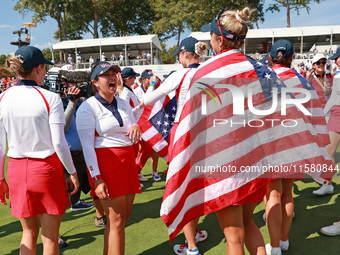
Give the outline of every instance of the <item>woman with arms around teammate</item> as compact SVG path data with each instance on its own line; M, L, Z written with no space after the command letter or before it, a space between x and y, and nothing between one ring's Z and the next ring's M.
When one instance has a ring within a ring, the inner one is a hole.
M227 84L238 86L238 81L243 82L243 76L233 80L233 74L242 75L246 78L252 78L253 83L260 87L259 80L255 73L253 63L243 54L238 49L242 47L247 31L247 24L251 17L249 8L245 8L241 11L230 11L224 8L216 15L211 23L201 27L201 32L210 32L211 36L210 44L217 55L203 63L196 69L188 88L189 93L184 96L184 106L179 118L178 126L176 132L173 136L173 152L171 156L161 211L161 216L168 227L170 239L172 239L185 224L202 215L215 212L227 242L227 254L244 254L244 241L251 254L265 254L264 242L261 234L252 218L254 208L264 197L267 180L232 177L228 172L221 176L195 170L198 168L216 165L228 167L231 157L249 149L231 150L237 136L237 141L243 139L236 134L226 125L212 127L212 119L227 119L232 112L220 107L204 113L202 98L208 94L215 96L207 104L212 102L231 103L226 101L221 101L220 90L213 88L217 82L226 80ZM246 137L250 129L241 133ZM225 149L231 151L223 154ZM227 98L223 94L222 100ZM182 220L184 216L187 220ZM248 75L249 71L252 76Z
M167 160L171 162L171 157L173 136L178 126L179 119L189 87L190 82L195 70L199 65L199 58L205 53L207 46L205 43L199 42L196 38L188 37L181 42L177 51L172 56L178 55L180 63L181 63L184 69L177 71L166 78L164 82L155 90L155 86L159 81L158 77L154 75L150 80L151 82L144 99L145 101L145 105L151 105L159 100L173 91L176 91L177 103L177 107L175 120L168 139L168 156ZM199 254L199 251L195 243L205 240L207 237L207 232L203 230L203 231L196 230L199 218L198 218L185 225L183 229L187 243L183 245L174 245L174 251L178 254Z
M119 67L115 65L111 66L108 62L100 62L92 68L90 78L97 92L94 96L86 100L78 109L77 128L82 145L86 163L92 177L91 184L91 196L98 196L105 211L107 219L107 223L104 235L104 254L124 254L125 248L125 224L130 215L135 195L135 193L141 193L136 166L134 153L132 145L140 140L140 129L135 120L131 107L127 101L115 97L117 86L117 75L120 71Z
M247 24L252 16L249 7L240 11L220 10L211 23L202 27L201 32L210 32L211 36L210 42L217 55L203 63L195 70L174 137L173 147L161 210L161 216L168 228L170 240L183 228L185 224L200 216L215 212L227 243L227 254L244 254L244 242L250 254L265 254L264 242L261 233L253 220L253 212L256 204L262 200L266 192L266 185L272 179L288 175L283 171L276 172L274 167L295 164L332 162L328 159L322 160L325 152L321 151L311 132L310 125L294 105L287 107L287 115L281 114L281 99L278 94L279 89L285 86L273 70L240 52L247 33ZM278 119L284 121L287 117L298 123L299 129L289 129L282 126L280 121L269 123L265 119ZM301 132L307 149L301 150Z
M201 28L201 32L210 32L211 36L210 42L217 55L207 63L202 64L194 76L194 80L200 72L208 71L209 66L217 71L211 78L226 78L230 75L229 72L223 73L219 73L218 66L214 67L211 63L217 58L221 59L221 62L227 62L231 66L239 66L237 73L247 72L247 67L242 68L241 62L245 61L248 62L246 58L238 49L242 48L248 30L247 25L251 17L251 10L247 7L240 11L234 11L226 9L221 10L214 20L210 24L206 25ZM238 201L216 212L221 228L227 240L227 254L244 254L243 244L245 243L250 254L265 254L264 241L260 232L253 220L253 212L258 202L261 201L265 192L265 185L266 181L259 183L259 188L255 191L243 199L238 199ZM234 79L231 79L231 83L243 82L241 78L250 78L250 76L245 76ZM252 68L250 62L248 68Z
M70 205L69 196L73 195L79 187L77 176L64 134L65 118L61 99L57 94L50 92L39 87L43 82L46 72L46 64L53 65L50 61L46 60L39 49L31 46L23 46L16 51L15 56L6 60L7 65L19 79L18 83L1 95L0 106L0 202L7 204L2 198L7 186L4 176L4 169L6 145L6 135L8 142L8 154L9 158L8 169L8 184L12 211L12 215L20 219L23 230L20 248L20 254L36 254L37 241L40 225L42 238L44 254L59 254L58 235L60 223L66 208ZM70 181L74 186L73 191L68 195L63 169L63 164L70 174Z

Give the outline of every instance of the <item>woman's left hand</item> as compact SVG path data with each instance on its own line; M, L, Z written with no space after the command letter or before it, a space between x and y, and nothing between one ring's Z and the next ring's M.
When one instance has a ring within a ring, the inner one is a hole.
M7 205L6 198L9 199L9 193L8 186L5 180L5 179L0 181L0 203L5 204L3 205Z
M326 86L324 93L326 96L330 96L332 91L332 88L330 86Z
M126 135L127 137L128 135L130 139L134 144L136 143L140 140L141 136L141 132L140 127L136 124L134 125L132 125L129 130L127 134Z

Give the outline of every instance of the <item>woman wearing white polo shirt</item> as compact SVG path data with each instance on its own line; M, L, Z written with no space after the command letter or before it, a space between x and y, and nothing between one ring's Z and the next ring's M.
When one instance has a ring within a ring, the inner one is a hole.
M125 244L125 223L130 215L135 195L135 193L141 193L140 185L137 173L134 153L132 145L140 140L140 129L135 120L131 107L127 101L115 97L117 86L117 74L121 69L115 65L111 66L108 62L101 62L92 68L91 75L91 80L97 91L96 95L86 100L78 109L76 126L82 145L86 163L92 178L91 187L91 195L97 195L103 205L107 219L107 223L104 236L104 254L124 254Z
M7 184L4 178L4 169L6 146L6 135L8 142L8 154L10 158L8 164L8 183L11 202L12 215L19 218L23 229L23 233L20 248L20 254L36 254L36 245L40 224L42 240L44 248L44 254L59 254L58 235L60 223L65 210L70 204L69 197L77 191L79 185L76 173L64 134L65 119L61 99L57 94L50 92L39 87L43 82L46 72L46 64L54 65L51 61L46 60L39 49L31 46L23 46L16 51L15 56L7 59L6 64L19 79L18 83L1 95L0 102L0 202L6 204L4 196L8 197ZM74 190L68 195L64 175L63 164L70 174L70 180L74 185Z

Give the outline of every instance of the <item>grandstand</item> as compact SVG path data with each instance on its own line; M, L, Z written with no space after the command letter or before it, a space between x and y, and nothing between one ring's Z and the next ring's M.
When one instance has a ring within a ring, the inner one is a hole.
M61 51L64 55L65 60L70 53L76 60L76 53L80 54L83 60L76 68L79 69L88 69L90 65L89 59L92 55L95 61L100 61L103 51L111 64L116 64L122 66L133 66L136 72L141 72L146 68L151 69L158 75L163 75L168 73L172 70L177 70L183 67L179 64L170 65L162 63L161 54L162 49L161 44L157 35L147 35L90 39L62 41L53 45L52 47L54 51ZM333 26L317 26L301 27L279 28L253 29L249 29L244 47L242 51L255 58L259 59L269 51L274 42L280 39L285 39L289 40L293 43L295 50L295 58L293 62L293 67L299 63L311 59L317 51L326 55L326 57L331 56L336 48L340 45L340 24ZM192 32L190 35L210 45L210 33ZM153 57L150 59L128 59L128 52L134 57L143 52L150 52ZM110 61L111 54L114 53L117 58L122 51L124 57L124 61L114 60L116 61ZM210 57L209 53L206 58Z
M301 27L279 28L253 29L249 29L243 51L244 53L249 55L254 54L257 52L261 55L265 54L269 51L274 42L280 39L290 40L293 44L295 49L295 59L311 59L314 53L315 47L319 53L325 53L327 49L327 54L332 55L334 51L340 44L340 25L335 26L317 26ZM210 33L193 32L189 35L209 44L210 38Z

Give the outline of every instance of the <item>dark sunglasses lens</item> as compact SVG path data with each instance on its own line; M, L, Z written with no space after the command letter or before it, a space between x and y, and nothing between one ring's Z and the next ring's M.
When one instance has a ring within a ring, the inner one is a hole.
M325 65L326 63L326 61L322 61L321 63L321 61L317 61L316 64L318 65L322 64Z

